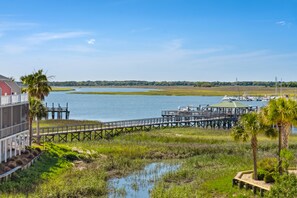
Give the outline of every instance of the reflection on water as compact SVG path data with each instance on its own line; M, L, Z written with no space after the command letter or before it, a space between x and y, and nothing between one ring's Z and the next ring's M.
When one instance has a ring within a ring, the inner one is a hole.
M144 170L138 171L126 177L113 179L109 181L109 185L110 191L109 198L124 197L147 198L149 198L150 192L152 189L154 185L161 177L163 175L170 172L176 171L176 170L181 166L176 164L156 163L152 163L148 165L143 169Z

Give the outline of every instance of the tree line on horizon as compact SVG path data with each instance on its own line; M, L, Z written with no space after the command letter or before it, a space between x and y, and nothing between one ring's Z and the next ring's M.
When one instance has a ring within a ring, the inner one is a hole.
M50 87L51 86L183 86L204 87L208 87L231 86L255 86L274 87L276 86L276 82L272 81L246 81L230 82L212 81L214 82L206 81L199 81L195 82L191 81L146 81L130 80L126 80L124 81L60 81L62 82L57 81L49 82ZM291 81L289 82L277 82L278 86L287 87L297 87L297 82L295 81Z

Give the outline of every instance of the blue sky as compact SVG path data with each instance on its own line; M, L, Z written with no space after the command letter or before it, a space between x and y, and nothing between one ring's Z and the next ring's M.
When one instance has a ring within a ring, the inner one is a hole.
M155 80L222 81L249 80L274 80L275 76L286 81L296 81L297 68L297 0L124 0L8 0L0 0L0 74L8 76L13 76L17 79L22 75L30 73L34 70L43 69L57 81L72 80Z

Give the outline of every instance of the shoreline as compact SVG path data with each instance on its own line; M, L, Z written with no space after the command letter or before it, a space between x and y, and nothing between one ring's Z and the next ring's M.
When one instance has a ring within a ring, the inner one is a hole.
M104 95L132 95L153 96L226 96L224 95L231 96L240 96L244 95L260 97L261 96L271 96L275 95L275 87L251 86L246 86L238 87L232 86L210 87L202 87L180 86L174 86L170 87L160 86L112 86L103 87L95 86L93 87L78 87L81 88L136 88L151 89L155 90L142 91L132 92L119 92L121 91L111 92L112 91L106 92L107 91L101 92L97 91L93 92L92 91L86 92L69 92L69 94L81 94ZM296 88L282 88L282 94L292 96L296 95ZM76 87L71 87L74 89Z

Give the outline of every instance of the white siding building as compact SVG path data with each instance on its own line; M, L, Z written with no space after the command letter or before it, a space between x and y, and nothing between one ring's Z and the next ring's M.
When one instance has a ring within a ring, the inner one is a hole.
M21 154L21 151L25 149L25 146L29 145L28 114L29 107L27 94L22 94L19 86L14 82L8 78L0 75L0 163L5 162L10 158L16 155Z

